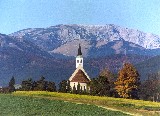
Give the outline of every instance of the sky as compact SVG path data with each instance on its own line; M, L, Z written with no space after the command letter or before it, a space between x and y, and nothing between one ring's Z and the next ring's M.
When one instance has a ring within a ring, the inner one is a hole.
M133 29L137 29L144 32L154 33L155 34L160 35L160 0L0 0L0 33L5 34L9 34L23 29L30 28L44 28L60 24L77 24L94 25L98 25L113 24L124 27Z

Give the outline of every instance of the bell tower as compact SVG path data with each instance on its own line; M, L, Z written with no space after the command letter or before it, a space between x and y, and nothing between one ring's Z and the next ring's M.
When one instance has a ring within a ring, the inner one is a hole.
M81 47L79 43L78 53L76 59L76 68L80 65L82 68L83 66L83 59L81 49Z

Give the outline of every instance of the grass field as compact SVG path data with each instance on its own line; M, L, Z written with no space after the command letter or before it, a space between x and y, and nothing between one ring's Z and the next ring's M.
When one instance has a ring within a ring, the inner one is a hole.
M151 115L160 116L160 103L147 101L139 100L124 99L120 98L104 97L92 96L84 95L80 95L65 93L50 92L40 91L28 91L30 92L22 91L18 91L14 93L13 94L13 95L18 96L30 96L34 97L43 98L51 100L59 100L73 102L77 103L92 104L99 106L101 106L107 109L109 108L110 109L120 111L125 113L127 112L131 114L138 115L145 115L143 116Z
M15 95L0 94L0 116L126 116L126 114L120 112L107 110L103 108L99 107L95 105L78 104L69 102L65 102L61 100L53 100L43 97L38 97L40 98L35 97L21 96L14 96L17 95L30 95L31 92L23 94L19 92L15 93L13 94ZM43 95L45 95L44 93Z

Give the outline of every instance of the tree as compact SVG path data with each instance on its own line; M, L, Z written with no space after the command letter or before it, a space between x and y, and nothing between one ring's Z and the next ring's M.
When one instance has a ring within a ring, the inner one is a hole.
M53 91L51 92L56 91L56 87L54 82L48 82L47 85L47 90L49 91Z
M67 89L66 91L68 92L72 92L71 91L70 81L68 79L67 84L66 90Z
M45 81L45 77L42 76L39 81L36 82L36 90L45 91L47 88L47 82Z
M47 82L47 86L46 90L51 92L56 91L56 87L54 82Z
M32 81L32 78L30 78L27 80L22 81L22 85L21 83L22 87L21 90L28 91L33 91L31 90L40 91L47 91L45 90L50 91L56 91L56 86L54 82L46 81L45 82L45 78L43 76L37 81Z
M72 92L74 94L78 93L77 92L75 85L76 84L74 84Z
M97 78L95 78L91 80L90 85L90 94L93 95L106 96L110 96L110 87L108 79L104 76L100 76Z
M117 93L114 88L115 88L115 86L114 82L116 81L117 75L118 74L114 74L107 68L103 69L100 73L100 76L105 77L106 77L109 83L110 89L110 93L109 91L110 96L112 96L116 97L117 95Z
M78 81L77 90L77 94L80 94L80 88L81 90L80 84Z
M99 91L98 86L98 82L97 78L93 78L92 80L91 78L90 85L90 94L93 95L98 95Z
M148 75L148 79L144 81L141 85L140 98L144 100L156 101L160 101L160 74L156 73L153 73Z
M80 88L80 93L78 94L83 94L82 85Z
M37 83L38 82L34 81L32 83L32 90L38 90L37 87Z
M99 93L97 93L101 96L110 96L110 87L108 79L104 76L99 76L98 81L99 85L98 83Z
M9 83L9 92L14 92L15 90L15 86L14 88L15 82L14 76L13 75Z
M22 85L21 83L22 88L21 89L25 91L29 91L33 90L33 83L32 78L30 78L27 80L22 81Z
M115 83L115 89L120 97L127 98L138 99L138 93L140 84L140 80L138 71L136 69L133 65L129 63L125 63L123 67L119 72L119 75Z
M59 92L66 93L67 93L67 82L68 81L64 80L60 82L59 85Z

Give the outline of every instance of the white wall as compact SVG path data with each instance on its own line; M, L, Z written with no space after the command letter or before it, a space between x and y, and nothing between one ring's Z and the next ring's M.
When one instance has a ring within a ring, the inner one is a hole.
M87 84L88 83L80 83L80 89L82 86L82 90L85 90L83 89L89 90L90 89ZM74 84L76 89L77 89L78 82L70 82L70 85L73 90Z

